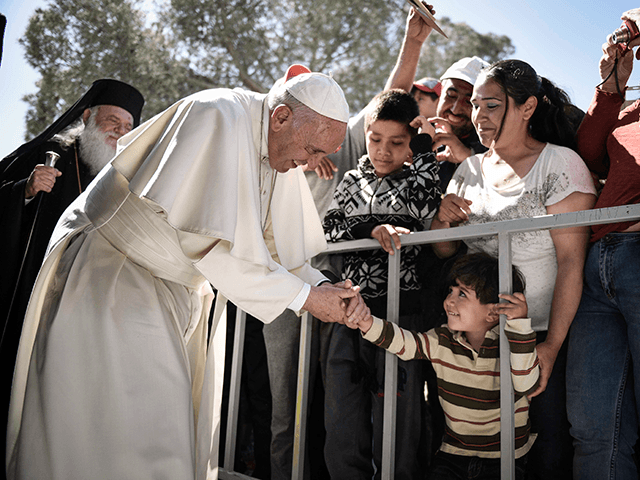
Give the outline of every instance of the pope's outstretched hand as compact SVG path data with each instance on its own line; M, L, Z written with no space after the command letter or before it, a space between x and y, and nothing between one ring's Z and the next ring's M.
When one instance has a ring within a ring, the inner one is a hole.
M350 280L333 285L326 283L316 287L312 287L309 295L303 307L303 309L322 321L331 323L335 322L344 324L348 316L352 315L358 306L358 302L351 302L348 300L356 297L360 289L360 286L354 286Z

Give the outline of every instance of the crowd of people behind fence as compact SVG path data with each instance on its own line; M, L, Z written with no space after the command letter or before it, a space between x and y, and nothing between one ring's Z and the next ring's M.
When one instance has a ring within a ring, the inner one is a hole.
M311 312L310 409L304 479L381 479L386 350L399 356L394 479L500 479L500 434L499 315L505 315L515 406L516 479L638 479L637 449L640 424L640 221L527 232L511 236L512 292L498 292L498 238L484 237L405 247L401 238L414 232L640 203L640 100L625 103L625 90L640 43L640 8L621 14L629 34L606 37L599 69L602 80L586 113L574 105L567 94L525 61L510 59L489 64L477 56L458 59L438 78L416 78L421 51L433 27L411 7L397 61L383 90L362 111L352 114L335 79L294 64L266 95L242 90L215 89L193 94L140 125L144 96L125 82L101 78L49 128L0 162L0 242L5 259L0 281L1 362L13 375L2 383L0 409L6 479L154 478L216 479L222 454L220 407L228 399L231 337L220 325L234 326L236 307L248 312L237 451L253 449L249 467L237 455L236 470L264 479L290 479L293 473L301 312ZM387 322L388 256L402 248L398 323ZM323 253L326 242L377 239L381 249L335 255Z

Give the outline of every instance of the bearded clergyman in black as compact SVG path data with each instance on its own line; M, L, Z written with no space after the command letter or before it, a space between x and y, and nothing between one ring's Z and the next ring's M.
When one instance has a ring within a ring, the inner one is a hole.
M144 100L140 92L128 84L113 79L104 79L94 82L88 91L68 110L39 136L18 148L0 162L0 251L3 258L0 270L0 327L3 333L0 348L0 359L5 375L0 387L0 408L2 445L0 449L4 458L5 431L13 370L24 316L32 288L43 260L50 237L59 218L70 203L82 192L98 173L115 156L117 139L139 125ZM48 152L54 152L57 159L54 167L46 165ZM4 467L0 476L4 478Z

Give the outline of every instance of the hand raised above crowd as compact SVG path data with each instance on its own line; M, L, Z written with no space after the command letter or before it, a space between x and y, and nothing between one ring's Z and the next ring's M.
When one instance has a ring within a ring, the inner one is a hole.
M633 58L632 49L640 44L640 37L632 41L627 45L628 49L622 48L620 44L614 44L612 35L608 35L606 42L602 45L603 55L600 60L599 67L599 71L604 83L599 87L604 91L617 93L618 89L623 90L632 72L633 66ZM628 20L640 25L640 9L633 9L622 14L621 18L623 21ZM636 53L636 58L640 59L640 48ZM617 62L617 70L616 75L612 72Z
M628 20L634 22L638 26L640 26L640 8L635 8L637 9L632 9L625 12L621 15L621 20ZM640 36L628 44L628 48L633 48L636 46L640 45ZM640 51L636 51L636 58L640 59Z
M406 32L406 38L413 39L421 43L425 41L433 29L432 27L427 24L423 16L412 7L407 19ZM425 5L432 15L435 15L435 11L432 5L422 2Z

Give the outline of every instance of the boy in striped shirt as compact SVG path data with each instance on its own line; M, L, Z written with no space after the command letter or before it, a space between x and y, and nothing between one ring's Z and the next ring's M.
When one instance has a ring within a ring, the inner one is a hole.
M524 291L524 279L520 271L513 267L513 295L498 294L498 260L484 252L460 256L454 263L447 277L448 293L443 305L447 316L447 324L424 333L412 332L370 315L356 323L364 338L396 355L403 360L426 359L431 361L438 378L438 395L447 420L442 444L434 459L430 479L447 479L468 478L472 471L478 475L473 479L500 478L500 388L499 365L499 315L504 313L508 319L505 330L511 349L511 373L515 394L515 437L517 478L524 478L525 456L533 444L534 436L530 434L528 395L537 388L539 376L539 364L535 347L536 335L531 328ZM506 303L498 303L500 297Z

